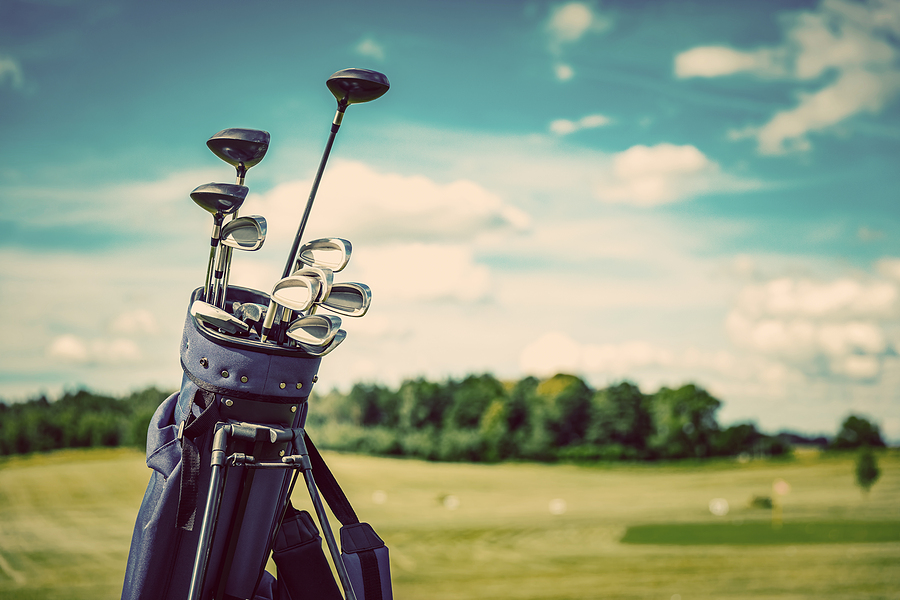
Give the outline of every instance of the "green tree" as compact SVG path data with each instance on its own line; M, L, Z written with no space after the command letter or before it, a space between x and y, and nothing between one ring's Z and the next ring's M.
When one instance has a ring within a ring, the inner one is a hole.
M555 450L573 444L580 444L584 442L590 420L593 392L584 381L574 375L558 374L542 382L537 386L535 400L536 408L535 415L540 420L534 424L543 426L549 436L549 440Z
M484 414L492 401L505 399L506 393L502 383L488 373L481 375L471 375L458 382L451 382L452 403L448 408L446 415L446 426L461 429L473 429L478 428Z
M867 494L880 476L880 472L875 455L869 447L863 447L859 454L856 464L856 480L863 492Z
M631 382L624 382L596 392L593 397L593 412L586 441L596 446L617 445L634 449L641 453L646 448L648 439L653 431L653 425L648 398Z
M878 426L864 418L853 415L850 415L843 423L836 437L832 442L831 447L835 449L853 449L865 446L878 447L884 447L885 444L881 437Z
M722 403L702 389L693 384L689 384L675 390L663 387L652 397L652 413L655 430L649 441L650 450L658 457L666 458L706 457L712 455L714 438L718 431L715 413Z

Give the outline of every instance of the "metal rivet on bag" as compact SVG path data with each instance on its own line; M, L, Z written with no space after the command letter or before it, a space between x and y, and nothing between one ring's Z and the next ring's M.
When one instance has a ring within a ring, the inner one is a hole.
M316 375L312 378L312 382L315 383L318 381L318 376Z
M230 407L234 404L232 400L228 399L227 398L224 402L225 406Z
M248 380L247 376L241 376L240 380L241 380L242 383L247 383L248 381Z
M279 387L282 389L284 389L286 386L287 385L283 382L279 384Z
M220 375L224 378L228 378L229 377L229 373L227 370L223 370Z
M207 358L203 357L204 358L200 358L199 362L202 367L207 368L208 368L208 362Z
M280 450L282 451L279 451L279 456L283 456L285 455L285 451L284 450Z
M293 414L294 413L297 411L297 407L295 406L291 406L290 410Z
M302 383L300 382L299 381L296 385L296 389L301 389L302 387Z

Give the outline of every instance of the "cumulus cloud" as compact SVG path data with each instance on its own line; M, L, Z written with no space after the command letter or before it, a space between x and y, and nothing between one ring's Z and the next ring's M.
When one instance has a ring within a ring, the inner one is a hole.
M586 35L590 33L602 33L610 29L613 21L608 17L597 12L588 4L580 2L569 2L553 7L545 26L545 31L548 41L548 48L551 54L557 57L561 56L565 47L579 41ZM565 81L571 79L575 72L570 65L558 62L554 69L558 80Z
M806 279L780 278L775 280L749 286L742 291L735 307L726 318L726 329L736 345L763 355L787 361L812 374L821 375L838 375L854 379L871 379L879 375L882 358L895 352L885 332L885 326L900 315L900 294L896 285L887 281L862 282L848 277L823 283Z
M334 163L322 183L314 209L315 225L318 231L340 231L342 236L358 241L414 241L443 242L472 240L485 233L500 230L525 230L531 225L528 215L473 181L459 180L441 184L423 176L408 176L391 173L381 173L362 163L345 161ZM278 186L253 202L269 220L269 236L279 239L292 237L296 225L297 199L308 196L309 181L295 181Z
M661 205L712 192L746 190L758 186L753 182L741 180L722 172L718 164L707 158L702 152L692 145L679 146L665 143L654 146L637 145L613 156L611 172L595 189L596 196L603 202L649 206Z
M385 59L385 52L383 46L372 38L368 37L360 41L355 48L357 54L367 57L382 61Z
M591 114L583 117L577 121L573 121L566 119L558 119L551 122L549 128L552 133L562 136L570 134L585 129L591 129L601 127L607 125L611 122L609 118L600 114Z
M735 381L754 381L769 384L780 384L801 379L802 375L790 368L765 358L740 356L724 351L708 352L689 346L672 349L654 343L641 340L601 344L579 342L560 332L548 332L533 340L522 349L519 356L519 365L523 372L539 376L549 376L557 373L564 372L612 380L626 378L635 378L652 370L670 373L672 379L678 379L688 373L695 377L702 373L714 374Z
M158 332L159 328L156 319L152 313L145 309L134 309L120 314L114 319L110 326L111 332L123 335L131 335L154 334Z
M900 70L897 37L900 32L900 3L896 0L870 0L861 4L844 0L823 0L817 9L791 14L785 21L784 42L775 46L744 50L718 46L704 46L691 49L675 57L675 74L679 77L716 77L748 72L759 77L786 79L804 83L822 80L820 88L812 93L798 92L795 106L778 111L767 123L730 132L732 139L755 137L761 154L772 154L807 150L812 146L807 135L812 132L822 132L860 113L879 113L900 94Z
M472 302L486 298L490 290L490 271L486 266L478 264L470 247L461 245L424 243L396 244L372 248L354 258L360 277L373 289L373 296L377 295L379 300L420 301L435 301L448 300Z
M24 85L24 76L23 71L18 61L11 57L0 55L0 85L8 84L14 89L21 89Z
M134 341L122 338L86 340L72 334L64 334L53 339L47 348L46 352L47 356L65 363L80 365L97 364L111 365L135 363L141 359L141 353L139 347Z

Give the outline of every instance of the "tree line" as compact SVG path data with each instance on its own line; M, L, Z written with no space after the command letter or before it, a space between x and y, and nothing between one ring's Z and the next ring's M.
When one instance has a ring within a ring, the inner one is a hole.
M752 422L720 427L715 416L722 402L694 384L645 394L630 381L595 390L576 376L561 374L542 380L530 376L515 382L503 382L488 373L434 383L423 378L407 380L396 388L375 384L357 383L346 394L336 390L311 396L307 427L320 446L336 450L444 461L496 462L505 460L566 461L653 460L746 455L775 456L789 454L794 442L830 442L785 434L772 436L760 432ZM120 398L99 395L83 390L68 393L52 403L44 396L26 402L9 404L0 402L0 456L72 447L144 445L151 414L169 393L151 388ZM877 426L862 418L850 416L830 443L835 448L884 445Z

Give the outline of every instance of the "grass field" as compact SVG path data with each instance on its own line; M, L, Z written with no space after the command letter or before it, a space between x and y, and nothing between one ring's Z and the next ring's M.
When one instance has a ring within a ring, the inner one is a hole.
M900 599L900 453L890 450L879 455L882 477L866 498L853 483L853 457L800 454L790 461L712 462L700 464L577 466L520 464L490 465L442 464L335 454L325 455L362 519L371 522L390 546L396 599L553 599L596 598L682 600L697 599ZM141 453L121 449L59 452L0 461L0 597L4 599L102 599L119 597L132 526L149 476ZM771 495L773 480L782 478L792 487L781 503L783 527L773 531L769 511L749 506L752 496ZM726 516L712 516L708 505L713 498L725 499L730 507ZM294 499L298 507L308 506L298 490ZM725 540L729 530L746 532Z

